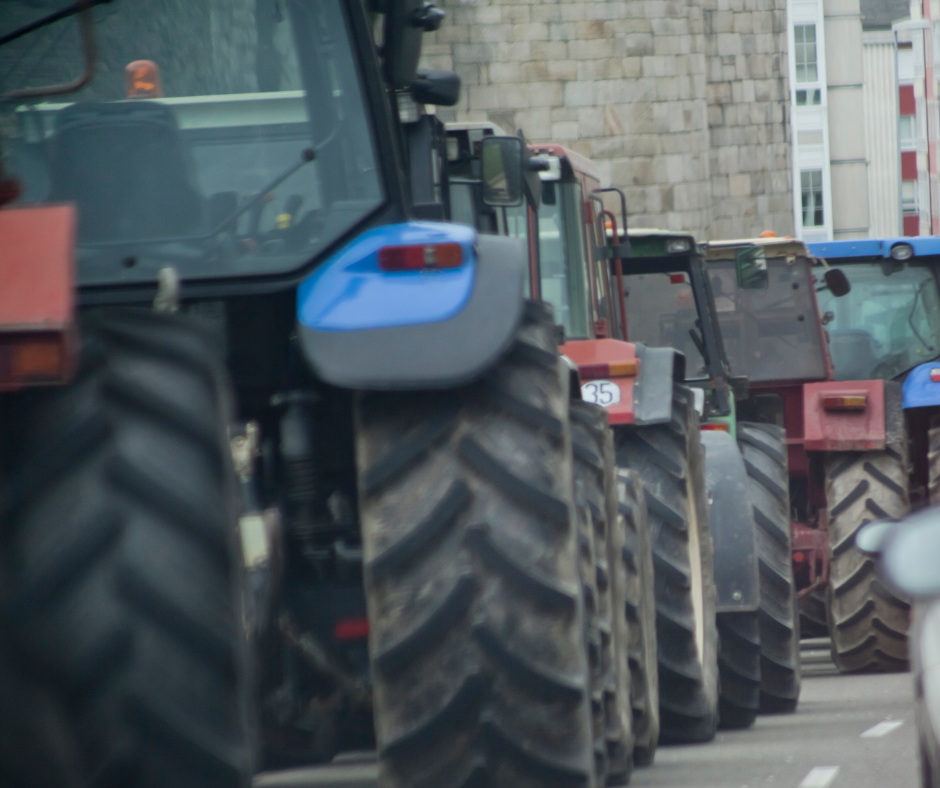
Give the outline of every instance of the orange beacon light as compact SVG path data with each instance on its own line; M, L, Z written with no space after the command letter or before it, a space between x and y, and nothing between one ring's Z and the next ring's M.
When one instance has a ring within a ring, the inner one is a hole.
M148 60L139 60L128 64L125 68L126 94L128 99L137 98L161 98L163 94L159 68L155 62Z

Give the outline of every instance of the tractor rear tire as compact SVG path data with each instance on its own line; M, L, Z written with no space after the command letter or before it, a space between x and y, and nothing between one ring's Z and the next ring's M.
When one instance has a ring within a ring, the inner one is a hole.
M801 684L799 613L792 567L788 463L784 429L775 425L750 422L737 422L737 437L748 475L750 496L756 525L760 589L761 713L787 713L795 711L798 704Z
M648 510L654 568L660 710L660 741L672 743L708 742L715 736L718 719L718 685L716 599L713 570L713 547L709 529L707 495L704 477L704 458L700 441L698 416L692 405L692 392L676 385L673 396L673 413L670 423L618 430L617 465L637 471L642 482Z
M602 738L606 758L605 781L608 786L624 785L629 781L633 765L632 716L630 702L629 635L625 610L627 578L622 556L623 534L617 531L618 520L613 441L606 411L600 406L573 399L570 409L575 476L575 487L584 497L587 519L593 526L587 535L592 544L594 559L594 586L597 596L599 651L599 678L595 694L602 698Z
M574 514L567 369L560 363L551 308L529 301L514 344L483 379L459 389L433 392L362 393L355 403L356 450L370 631L370 657L382 788L487 785L506 788L565 788L595 784L583 597L578 575L578 534Z
M830 580L829 585L829 611L833 661L840 672L902 671L908 668L908 634L910 604L887 589L875 573L875 562L854 548L856 530L866 523L880 518L901 518L909 512L909 475L904 457L890 446L885 451L861 453L830 453L826 459L826 492L829 509Z
M641 768L652 765L659 738L659 694L656 625L656 612L653 557L645 497L639 477L633 471L617 469L617 528L622 540L619 555L626 582L625 600L617 614L625 613L628 633L628 658L630 674L630 694L634 740L634 765Z
M67 752L82 785L211 788L249 786L253 769L250 730L251 686L241 612L241 556L237 532L237 498L228 440L229 392L220 352L205 327L184 317L126 310L96 316L83 322L81 363L76 379L69 386L9 397L6 416L12 426L12 472L2 547L8 591L3 612L6 655L29 677L23 690L37 697L58 746L60 760ZM37 764L29 747L4 759L16 785L32 786L49 763ZM0 702L0 731L10 728L9 714L19 718L21 710Z

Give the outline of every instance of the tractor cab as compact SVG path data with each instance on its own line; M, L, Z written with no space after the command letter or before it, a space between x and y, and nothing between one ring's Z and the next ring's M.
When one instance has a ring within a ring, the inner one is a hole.
M692 236L681 232L633 228L628 233L631 255L623 273L623 289L625 300L627 325L630 339L655 347L675 347L686 357L685 377L687 384L694 387L705 419L716 419L733 432L734 395L747 398L747 378L731 378L721 333L718 328L719 308L727 307L726 296L720 282L709 279L700 249Z
M931 363L921 372L918 367L940 357L940 293L937 280L937 269L940 262L940 238L926 237L895 239L846 241L810 244L811 251L833 265L838 264L851 285L851 293L839 299L827 288L818 288L817 295L822 322L829 336L829 346L836 380L910 379L910 406L925 401L926 391L914 391L928 383L940 390L930 378Z

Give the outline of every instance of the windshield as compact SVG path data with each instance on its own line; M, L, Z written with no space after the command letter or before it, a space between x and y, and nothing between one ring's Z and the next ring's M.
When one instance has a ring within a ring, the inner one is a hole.
M851 292L838 299L827 290L818 291L819 310L830 337L830 350L837 380L889 379L940 355L940 300L934 275L928 266L887 261L883 263L854 263L840 267L851 282Z
M362 220L384 201L360 78L340 0L247 0L179 5L161 0L149 4L119 0L94 9L99 64L89 86L56 102L0 104L5 169L17 176L25 189L19 203L73 202L77 205L79 278L82 283L153 280L161 267L175 266L181 277L197 278L283 272L304 264ZM0 49L0 92L70 80L81 69L82 59L75 17L45 27ZM42 16L50 11L26 0L5 0L0 25L0 36Z
M826 365L814 306L813 279L807 259L802 257L767 259L768 285L766 289L752 290L738 289L734 259L708 261L708 271L723 341L731 373L746 376L751 382L826 379Z
M567 338L584 339L589 337L590 303L586 253L581 210L581 189L578 183L543 182L539 213L539 248L542 299L553 304L556 321L564 326Z
M708 376L705 361L692 336L693 331L697 338L701 338L701 328L698 322L698 311L687 273L649 273L624 276L629 341L639 342L654 347L673 347L686 355L686 378L691 379L700 379Z

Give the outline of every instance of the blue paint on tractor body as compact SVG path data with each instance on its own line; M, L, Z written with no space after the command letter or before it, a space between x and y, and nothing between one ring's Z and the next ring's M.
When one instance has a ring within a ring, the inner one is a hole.
M940 405L940 382L932 382L930 373L934 368L940 372L940 361L931 361L915 367L908 376L903 385L903 408L927 407Z
M828 260L851 258L889 258L891 249L900 243L911 246L914 251L914 258L921 256L940 255L940 236L921 236L919 237L902 237L879 239L857 239L811 243L805 244L812 255Z
M302 325L315 330L339 332L387 328L433 323L448 320L461 311L470 299L476 272L476 231L470 226L430 222L409 222L377 227L362 234L319 266L299 287L297 295L298 320ZM458 242L463 250L463 264L456 269L391 272L379 270L378 251L387 246L425 245Z

